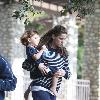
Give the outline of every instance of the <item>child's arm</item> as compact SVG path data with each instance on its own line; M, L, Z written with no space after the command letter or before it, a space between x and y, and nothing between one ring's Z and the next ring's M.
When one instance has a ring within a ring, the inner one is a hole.
M48 49L45 47L47 46L43 45L40 51L32 56L32 58L36 60L40 59L41 56L44 51Z

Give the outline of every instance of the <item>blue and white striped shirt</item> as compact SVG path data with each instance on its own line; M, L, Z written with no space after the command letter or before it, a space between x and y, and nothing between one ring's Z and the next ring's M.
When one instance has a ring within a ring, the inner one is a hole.
M50 69L55 72L55 70L59 69L63 69L66 73L64 77L65 79L69 79L71 74L70 70L68 66L68 56L66 56L66 57L59 54L56 50L57 49L53 49L51 48L49 49L48 50L48 51L44 53L42 57L43 57L43 60L47 61ZM38 78L33 80L32 85L32 91L37 91L42 90L50 92L50 88L52 83L52 77L48 76L50 77L46 76L42 77L44 76L42 76ZM58 79L57 88L56 87L57 91L59 90L62 79L62 77Z

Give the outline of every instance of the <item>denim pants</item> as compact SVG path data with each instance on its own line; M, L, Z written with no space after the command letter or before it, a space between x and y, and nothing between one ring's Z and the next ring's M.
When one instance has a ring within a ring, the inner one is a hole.
M56 96L53 95L46 91L39 90L41 91L32 91L32 94L33 100L56 100Z
M5 95L4 91L0 91L0 100L4 100Z

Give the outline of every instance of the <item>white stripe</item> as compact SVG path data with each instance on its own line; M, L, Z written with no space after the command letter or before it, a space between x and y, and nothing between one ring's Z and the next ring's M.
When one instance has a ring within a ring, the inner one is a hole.
M44 84L47 85L49 81L50 82L51 82L51 78L49 78L45 80L43 86Z
M44 59L49 60L55 60L55 57L57 58L56 59L60 59L61 58L60 54L56 54L55 56L55 53L51 54L53 55L47 55L49 56L45 55L43 57Z
M49 62L50 63L54 62L52 63L58 63L64 61L62 57L61 59L57 60L59 59L52 60L48 60Z
M44 52L44 56L51 58L54 57L56 53L54 52L53 51L51 55L49 50L48 52Z
M51 91L41 86L32 86L31 89L31 91L40 91L40 90L49 92L50 93L53 95L55 94Z
M61 63L58 63L54 65L53 64L49 66L59 67L58 66L64 65L64 62L59 62Z

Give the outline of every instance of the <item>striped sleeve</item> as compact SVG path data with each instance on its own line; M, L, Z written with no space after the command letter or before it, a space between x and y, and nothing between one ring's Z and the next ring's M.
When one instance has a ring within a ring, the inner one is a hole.
M69 67L68 66L69 62L68 61L68 56L66 57L64 57L65 65L64 63L63 70L65 70L65 72L66 72L64 77L65 79L69 79L71 75L71 72Z

